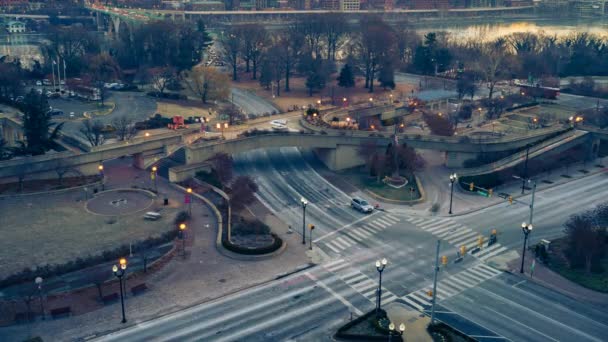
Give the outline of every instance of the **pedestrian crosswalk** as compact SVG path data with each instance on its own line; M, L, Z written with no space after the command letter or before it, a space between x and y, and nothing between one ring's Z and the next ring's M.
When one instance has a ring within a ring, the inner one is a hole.
M339 254L343 251L354 246L355 245L371 238L375 235L381 232L387 228L396 224L401 220L397 217L387 214L386 214L370 220L364 221L364 223L355 227L350 227L342 231L338 234L334 234L331 240L324 240L323 244L329 248L333 252Z
M498 243L487 246L487 236L481 248L477 250L480 233L476 232L471 229L448 218L424 217L407 217L406 220L420 228L457 247L465 246L469 254L473 255L479 259L485 261L502 253L507 251L507 248Z
M338 259L324 265L325 269L335 274L350 287L373 303L376 303L378 285L378 281L370 278L358 270L355 270L349 267L350 265L345 259ZM385 305L394 301L399 298L384 287L382 287L382 297L381 304Z
M477 265L438 281L437 285L436 298L439 301L444 300L457 294L467 289L475 286L502 273L502 272L483 263L478 263ZM419 290L406 295L400 298L406 303L417 310L423 311L429 308L432 304L432 297L428 294L433 288L433 283Z

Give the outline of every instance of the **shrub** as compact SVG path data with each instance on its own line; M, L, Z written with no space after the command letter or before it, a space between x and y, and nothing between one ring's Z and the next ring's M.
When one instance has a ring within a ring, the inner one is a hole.
M282 240L276 234L272 233L271 234L273 238L273 243L267 246L262 247L258 248L249 248L243 247L233 244L226 240L222 239L222 245L228 250L239 254L252 255L259 255L271 253L279 249L282 245Z
M252 221L241 218L232 228L232 233L235 235L267 235L271 233L270 227L262 222L258 220L254 220Z
M31 281L36 277L48 278L61 275L81 269L93 266L105 262L117 259L129 253L129 245L123 245L111 250L105 250L98 254L94 255L89 255L84 258L78 258L62 264L48 265L39 266L35 271L29 268L25 268L19 272L0 280L0 288ZM135 242L132 246L134 250L139 250L149 248L163 244L172 240L177 236L177 230L173 229L162 234L162 235L149 238Z

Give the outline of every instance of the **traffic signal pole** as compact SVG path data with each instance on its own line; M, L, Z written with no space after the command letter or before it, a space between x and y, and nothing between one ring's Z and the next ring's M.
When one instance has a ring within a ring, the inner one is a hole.
M529 224L532 224L533 218L534 203L536 186L536 182L534 182L533 185L532 193L531 202L529 206L530 210L529 220Z
M434 272L434 279L433 286L432 301L431 318L430 325L434 325L435 314L436 292L439 267L439 260L440 244L440 240L437 240L436 255L435 267Z

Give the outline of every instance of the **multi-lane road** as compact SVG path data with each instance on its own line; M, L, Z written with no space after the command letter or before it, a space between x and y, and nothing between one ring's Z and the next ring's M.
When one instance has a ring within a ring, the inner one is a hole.
M272 150L256 151L236 157L236 172L253 175L260 186L258 196L273 211L299 233L302 222L301 196L308 200L307 221L316 224L315 247L327 256L322 264L268 284L154 320L105 336L101 340L235 341L330 340L335 329L349 319L373 309L377 284L377 272L373 263L379 258L386 257L389 263L383 275L383 304L399 303L412 309L429 312L430 300L426 293L431 285L436 239L442 240L441 255L449 255L450 263L440 273L437 293L438 303L438 317L483 341L603 341L608 334L608 312L590 304L582 303L498 269L494 261L506 256L517 256L522 242L520 223L528 218L528 207L521 205L500 204L466 215L447 218L413 214L397 209L365 216L348 207L349 196L325 181L310 164L310 155L291 148ZM561 235L562 224L570 213L589 208L601 201L603 196L599 190L608 183L607 173L604 172L536 193L534 229L532 242ZM487 235L490 229L499 229L499 242L474 254L469 254L459 263L452 263L459 245L475 246L478 235Z

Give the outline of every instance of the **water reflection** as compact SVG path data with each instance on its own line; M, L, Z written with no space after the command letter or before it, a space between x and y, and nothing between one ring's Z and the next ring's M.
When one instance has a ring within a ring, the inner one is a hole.
M490 41L511 34L521 32L525 32L550 35L560 37L567 36L577 32L587 32L608 38L608 21L570 21L566 20L562 21L544 21L540 20L535 22L526 21L475 24L461 25L457 24L437 25L426 27L421 27L416 29L419 33L438 32L443 31L447 33L450 39L457 41L465 41L469 40L482 41Z

